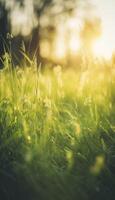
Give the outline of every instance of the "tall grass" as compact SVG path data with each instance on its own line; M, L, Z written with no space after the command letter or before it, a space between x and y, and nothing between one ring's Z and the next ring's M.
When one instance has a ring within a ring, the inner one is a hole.
M12 70L10 63L6 58L5 68L0 71L0 199L12 199L51 200L79 200L100 199L109 200L114 199L115 195L115 120L115 70L110 65L99 63L91 65L87 70L77 73L71 69L63 71L60 66L56 66L53 70L46 70L42 73L33 63L32 67L16 68Z

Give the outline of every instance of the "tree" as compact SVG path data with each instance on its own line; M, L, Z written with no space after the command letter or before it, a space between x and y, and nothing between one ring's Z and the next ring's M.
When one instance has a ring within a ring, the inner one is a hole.
M10 28L10 26L8 20L8 16L9 12L6 8L5 3L6 2L0 1L0 58L1 58L0 60L0 65L2 65L1 57L2 57L4 53L5 47L5 42L7 38L7 33L9 32Z
M14 51L15 46L15 43L17 43L18 40L20 45L22 40L24 40L26 45L26 48L28 51L29 56L31 56L31 58L37 58L37 63L41 62L40 61L41 56L40 55L40 45L41 35L40 35L42 27L41 20L44 16L47 16L47 18L51 18L50 23L45 25L48 27L48 26L52 26L56 27L56 23L52 23L54 18L54 16L58 18L58 15L65 15L65 13L71 15L71 13L75 10L78 5L76 4L81 0L68 0L64 1L62 0L58 1L54 0L15 0L11 2L14 2L12 7L10 7L10 2L9 2L6 0L0 0L0 1L4 2L4 7L7 11L8 15L11 14L13 13L11 12L15 9L15 5L16 6L20 7L20 10L24 10L25 7L29 4L33 7L34 11L37 21L37 26L33 26L32 33L27 37L24 36L20 33L13 38L12 44L13 48L12 51ZM8 31L9 33L9 30L5 30L5 35ZM8 5L10 10L6 9L6 5L8 9ZM16 44L17 45L17 48L18 46L18 44ZM4 21L3 18L2 21ZM20 46L19 48L17 49L20 49ZM30 14L29 12L28 15ZM4 18L5 20L5 17ZM7 21L8 23L8 20Z
M32 35L33 35L31 42L31 46L33 47L29 49L34 49L35 54L33 55L37 55L38 61L39 63L40 57L40 34L41 26L40 22L41 18L45 15L47 15L47 17L51 17L51 21L53 21L54 16L55 18L59 16L60 14L62 15L69 14L69 16L75 11L78 6L78 2L81 0L68 0L64 1L62 0L58 1L52 0L33 0L35 13L37 17L38 21L38 25L34 30ZM49 24L49 27L51 26L55 26L54 24ZM57 11L54 9L57 8ZM57 28L55 27L54 28L53 30ZM47 26L48 28L48 25L46 25ZM37 47L36 45L37 43Z

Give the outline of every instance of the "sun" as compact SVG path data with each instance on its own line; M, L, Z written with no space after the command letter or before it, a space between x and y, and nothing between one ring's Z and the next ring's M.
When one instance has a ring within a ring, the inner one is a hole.
M102 57L106 59L110 59L112 55L112 53L114 50L112 44L103 36L102 36L96 41L95 42L93 46L93 52L96 57Z

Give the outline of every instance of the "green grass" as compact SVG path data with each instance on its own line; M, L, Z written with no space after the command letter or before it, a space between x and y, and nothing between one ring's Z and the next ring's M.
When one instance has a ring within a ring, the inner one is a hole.
M9 64L5 63L5 68L0 71L0 200L7 200L25 199L36 200L87 200L98 199L111 200L115 198L115 73L114 69L99 63L92 66L86 71L79 73L71 69L64 71L58 66L51 71L46 69L43 73L34 66L21 69L17 68L14 70L11 69Z

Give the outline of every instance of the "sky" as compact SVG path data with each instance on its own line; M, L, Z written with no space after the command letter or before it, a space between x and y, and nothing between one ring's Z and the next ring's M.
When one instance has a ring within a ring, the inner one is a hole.
M95 51L97 51L97 54L101 54L105 56L110 57L113 51L115 51L115 0L90 0L96 5L97 15L98 13L102 20L102 26L103 30L102 37L97 42L95 47Z

